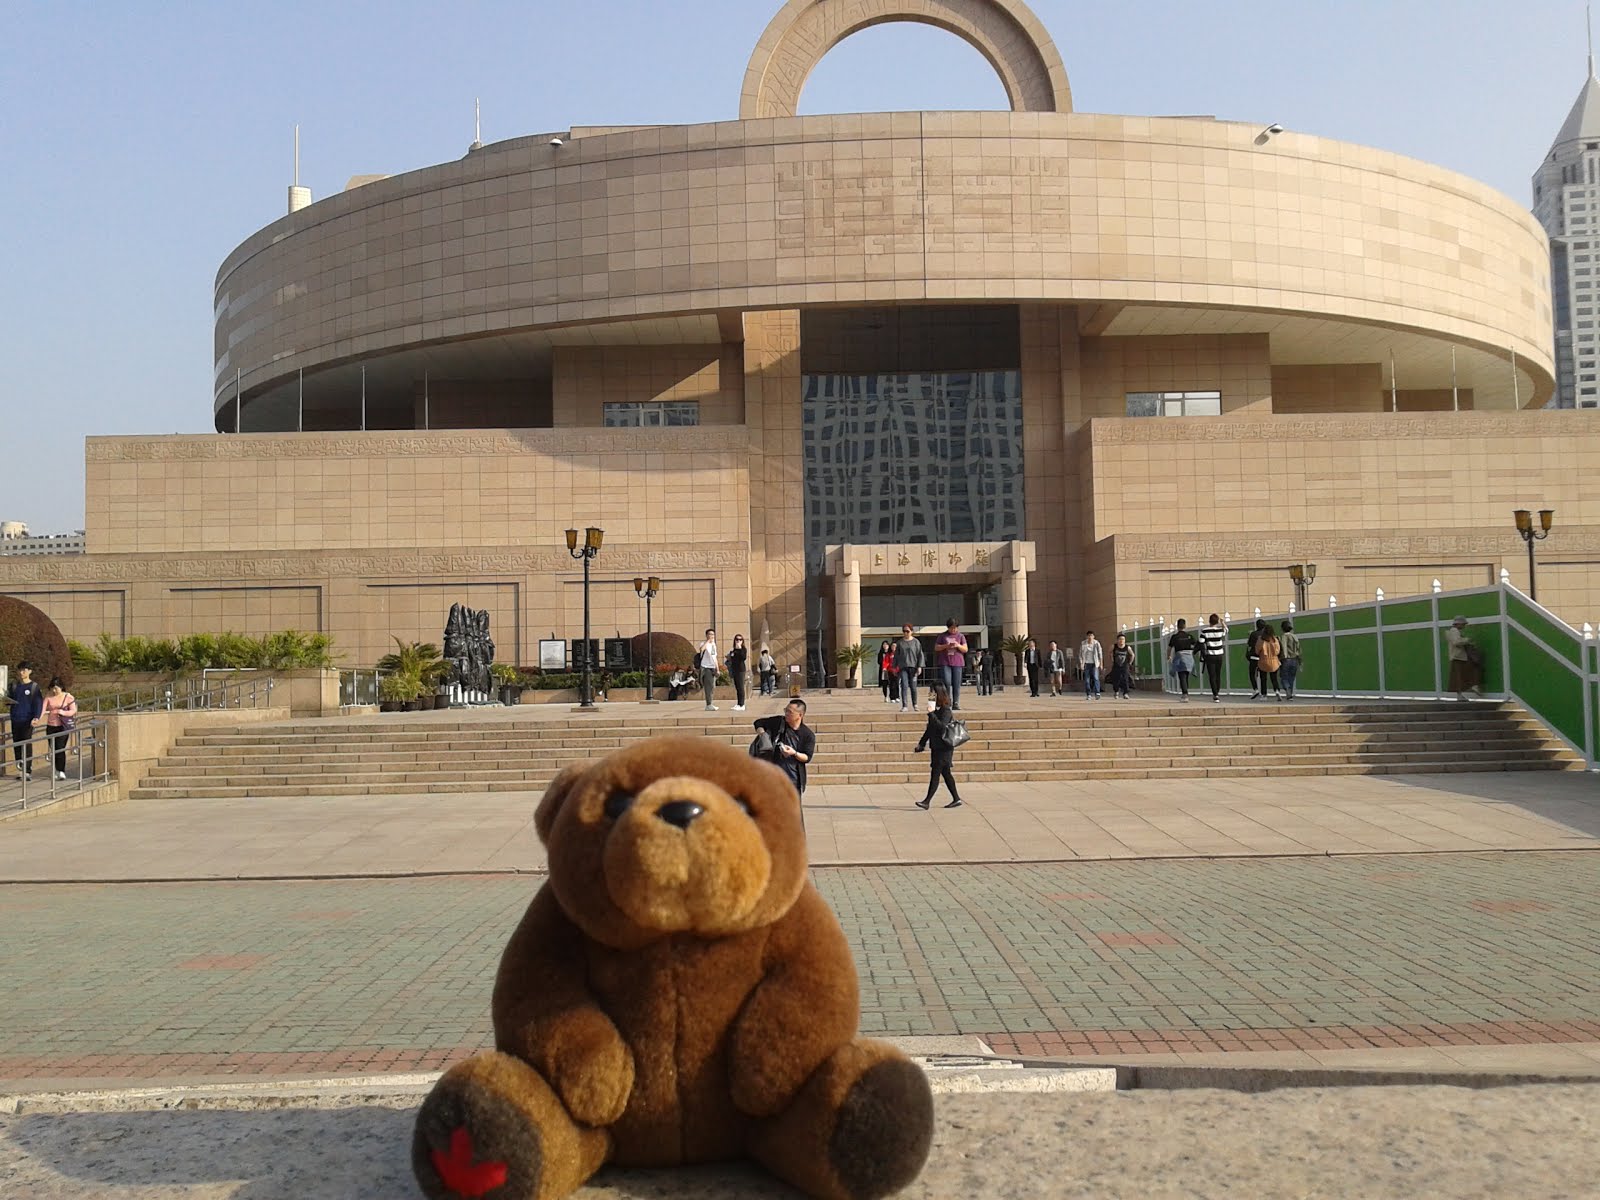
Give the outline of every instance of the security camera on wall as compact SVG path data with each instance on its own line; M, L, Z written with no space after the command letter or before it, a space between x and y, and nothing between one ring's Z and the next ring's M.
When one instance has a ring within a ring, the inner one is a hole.
M564 145L564 140L558 136L552 138L549 144L553 147L560 147Z

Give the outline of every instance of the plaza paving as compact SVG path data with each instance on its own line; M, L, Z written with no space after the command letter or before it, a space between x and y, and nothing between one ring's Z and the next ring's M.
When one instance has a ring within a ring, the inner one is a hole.
M877 1034L977 1034L998 1050L1025 1055L1183 1060L1208 1053L1289 1054L1307 1062L1338 1063L1341 1055L1376 1055L1386 1066L1468 1064L1472 1048L1492 1048L1506 1069L1600 1070L1600 854L1539 852L818 868L814 878L843 921L862 973L864 1029ZM9 1087L245 1075L302 1076L434 1069L488 1042L487 1002L495 961L538 879L491 874L416 878L6 886L0 889L0 1001L5 1023L0 1078Z

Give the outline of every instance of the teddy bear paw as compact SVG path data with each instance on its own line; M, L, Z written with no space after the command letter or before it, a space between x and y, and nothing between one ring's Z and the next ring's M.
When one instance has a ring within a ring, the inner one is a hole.
M874 1200L900 1191L916 1178L928 1158L933 1135L933 1100L928 1081L920 1068L901 1056L877 1061L853 1082L843 1100L827 1148L828 1164L843 1196L856 1200Z
M473 1059L443 1076L419 1111L413 1142L413 1169L424 1194L431 1200L532 1200L539 1195L543 1166L543 1140L526 1113L472 1068Z

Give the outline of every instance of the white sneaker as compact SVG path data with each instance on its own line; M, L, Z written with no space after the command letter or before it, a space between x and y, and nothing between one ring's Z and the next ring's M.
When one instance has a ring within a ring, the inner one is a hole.
M709 704L705 706L705 711L718 711L717 706Z
M745 710L745 706L741 704L733 706L732 711L741 712Z
M57 771L55 778L58 780L64 780L68 777L64 771Z

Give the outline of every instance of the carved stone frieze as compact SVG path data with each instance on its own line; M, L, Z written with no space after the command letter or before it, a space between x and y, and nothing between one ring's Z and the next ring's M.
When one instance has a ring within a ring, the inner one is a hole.
M1102 418L1091 421L1091 437L1096 446L1261 442L1349 442L1365 440L1396 441L1451 438L1494 439L1561 436L1586 437L1600 436L1600 411L1540 410L1519 412L1394 413L1263 416L1224 419Z
M141 462L240 461L319 458L339 459L388 458L603 455L607 454L747 452L750 440L745 426L700 426L641 429L571 429L353 432L301 434L204 435L151 437L92 437L86 440L85 457L88 463Z
M1431 532L1400 532L1384 535L1320 533L1285 535L1257 533L1112 537L1114 559L1119 562L1159 563L1242 562L1261 565L1318 560L1347 561L1365 559L1425 561L1436 558L1473 557L1501 557L1525 551L1514 529L1503 532L1470 530ZM1555 563L1573 556L1600 555L1600 527L1563 527L1559 550L1552 544L1542 556Z
M581 566L561 547L492 547L460 550L289 551L251 555L222 552L163 555L88 555L50 559L0 558L0 589L47 584L101 585L140 582L176 582L250 580L442 578L477 576L581 573ZM696 546L664 549L635 546L606 547L596 565L603 572L615 574L737 570L748 568L748 547L743 543L706 543Z

